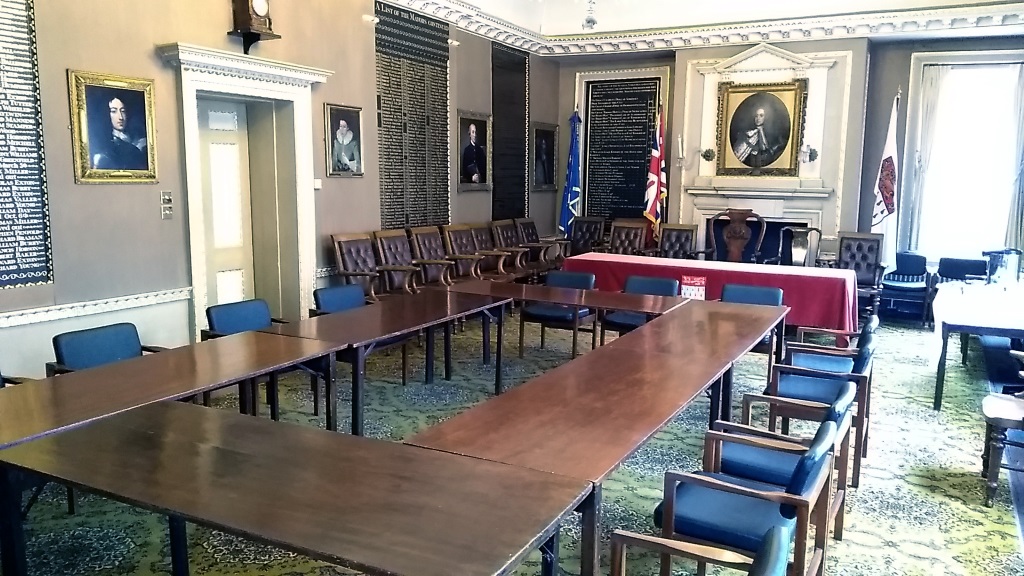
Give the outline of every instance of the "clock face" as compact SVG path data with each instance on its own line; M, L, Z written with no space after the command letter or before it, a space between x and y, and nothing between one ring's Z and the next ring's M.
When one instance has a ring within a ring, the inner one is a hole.
M251 0L251 5L253 12L257 15L261 17L266 17L269 11L269 0Z

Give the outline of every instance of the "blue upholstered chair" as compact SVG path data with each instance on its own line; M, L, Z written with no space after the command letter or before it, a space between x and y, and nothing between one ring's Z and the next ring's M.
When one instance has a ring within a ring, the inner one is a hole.
M749 560L746 556L725 551L719 551L713 556L709 554L709 548L675 540L619 530L615 530L611 536L611 575L616 576L625 576L626 554L626 546L640 547L671 556L678 556L727 566L746 567ZM751 576L786 576L792 542L792 533L789 528L782 526L774 526L764 534L762 546L755 555L747 573Z
M592 333L592 349L596 348L596 312L587 308L545 303L526 303L520 311L519 357L524 358L524 336L526 323L536 323L541 325L541 349L545 344L545 330L548 328L572 330L572 357L576 358L578 347L578 332L582 326L589 325ZM545 285L549 287L582 290L594 289L595 275L589 273L558 271L552 271L547 274Z
M722 289L721 298L722 302L756 305L781 306L783 302L783 292L780 288L734 284L725 284ZM773 355L770 336L767 336L763 341L753 348L753 351ZM782 338L782 333L776 337Z
M680 288L678 280L674 279L638 276L631 276L626 279L624 292L630 294L642 294L658 296L678 296ZM616 332L620 335L640 327L648 321L648 315L643 313L627 311L613 311L603 316L600 320L600 343L604 345L606 331L610 330Z
M142 345L135 325L130 323L118 323L110 325L91 328L59 334L53 337L52 342L56 361L46 363L46 373L48 377L64 373L96 367L131 358L141 356L145 352L158 352L165 348Z
M896 254L896 269L884 275L882 281L881 299L890 301L891 305L898 301L919 303L922 308L922 323L927 324L929 317L929 298L931 282L931 275L927 269L925 256L909 252L901 252Z
M827 420L820 427L808 447L783 446L782 453L799 453L799 457L784 485L766 484L729 475L720 468L723 442L734 442L760 446L769 446L764 440L731 434L719 435L709 433L705 437L705 471L694 473L666 472L664 499L654 511L654 523L661 529L663 537L715 548L738 555L746 565L752 564L753 557L764 545L765 535L777 525L793 533L795 538L793 574L803 574L808 563L806 546L814 510L815 538L815 551L811 559L813 564L821 561L825 548L828 529L828 490L833 462L832 454L837 432L836 424ZM698 559L698 572L703 574L708 561L714 562L714 558ZM806 573L817 573L817 567L812 565ZM670 518L672 522L663 522L663 518Z

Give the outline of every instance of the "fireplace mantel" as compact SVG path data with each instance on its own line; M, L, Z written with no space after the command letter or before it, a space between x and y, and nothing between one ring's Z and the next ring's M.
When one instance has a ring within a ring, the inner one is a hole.
M719 186L696 186L685 189L689 194L699 197L752 198L757 199L811 199L824 200L829 198L834 191L829 188L808 188L804 187L790 188L777 188L773 187L767 188L739 187Z

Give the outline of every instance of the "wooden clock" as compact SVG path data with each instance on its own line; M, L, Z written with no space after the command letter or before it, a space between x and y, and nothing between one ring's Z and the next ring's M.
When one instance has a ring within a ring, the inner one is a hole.
M263 40L277 39L281 37L272 31L272 20L270 16L270 0L233 0L234 29L228 32L229 35L242 37L244 54L248 54L251 46L257 42Z

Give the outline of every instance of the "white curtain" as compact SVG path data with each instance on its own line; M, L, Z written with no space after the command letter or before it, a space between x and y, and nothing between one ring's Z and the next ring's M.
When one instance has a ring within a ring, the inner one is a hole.
M1016 124L1016 175L1012 191L1013 195L1009 212L1008 226L1005 241L1007 247L1024 249L1024 65L1017 65L1018 70L1015 100L1018 104L1014 109L1015 118L1010 121Z
M899 249L917 250L919 242L922 194L931 160L937 124L936 117L943 81L948 77L950 66L932 65L923 67L921 88L922 92L921 107L919 122L920 127L912 181L900 197L902 221L899 226Z

